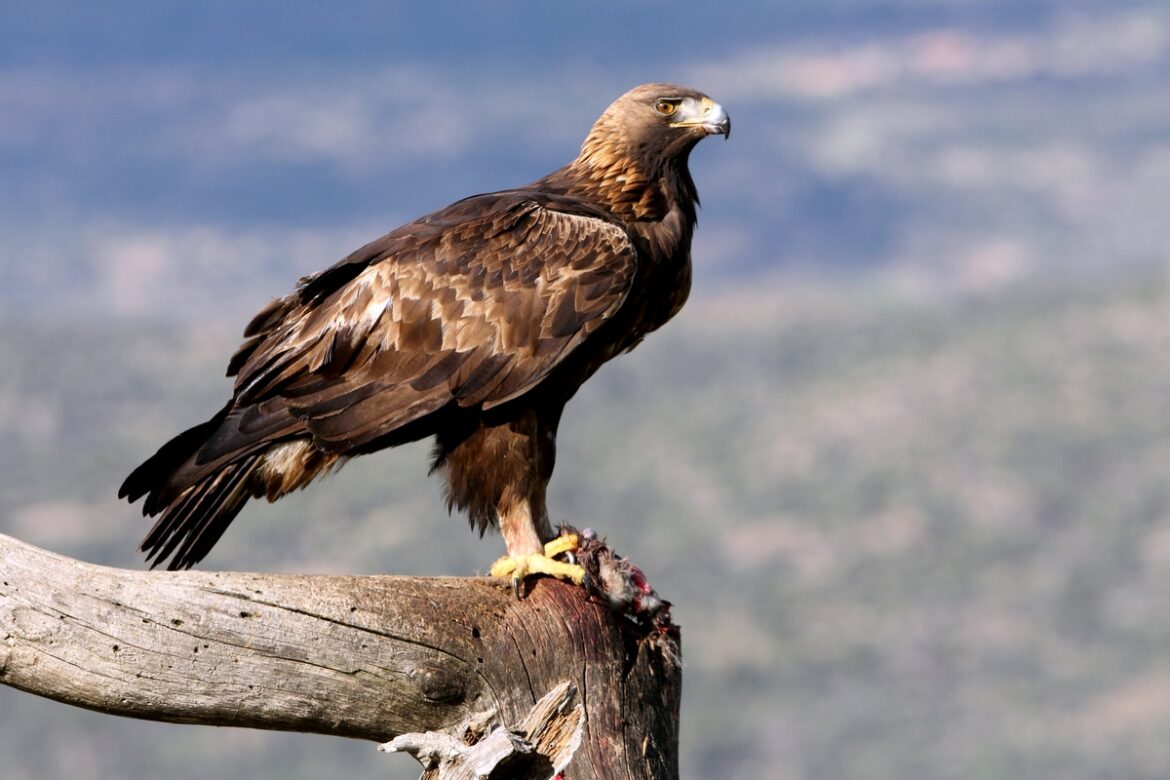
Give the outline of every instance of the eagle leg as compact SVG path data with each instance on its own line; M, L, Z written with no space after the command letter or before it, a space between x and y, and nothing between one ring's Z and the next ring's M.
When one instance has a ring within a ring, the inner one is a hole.
M514 593L520 598L523 581L529 577L544 574L580 585L584 583L585 571L581 566L556 560L555 556L562 554L570 554L578 548L578 538L576 534L570 533L555 538L544 545L544 551L540 553L503 556L492 565L490 572L495 577L510 577Z

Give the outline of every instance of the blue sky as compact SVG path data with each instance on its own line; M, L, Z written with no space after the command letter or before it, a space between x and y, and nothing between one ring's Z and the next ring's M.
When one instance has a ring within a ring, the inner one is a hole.
M1170 15L1160 4L1133 2L931 2L927 0L836 0L828 2L665 3L539 4L504 1L474 4L159 2L6 4L0 44L0 302L16 311L68 307L167 316L227 305L236 317L395 225L469 194L521 184L569 161L592 121L609 101L634 84L658 79L691 83L726 104L736 129L729 143L705 143L692 160L704 205L695 250L699 290L788 272L890 269L931 280L1012 279L1045 272L1054 258L1077 268L1150 262L1170 238L1151 200L1167 185L1163 140L1170 123L1163 95L1170 79Z

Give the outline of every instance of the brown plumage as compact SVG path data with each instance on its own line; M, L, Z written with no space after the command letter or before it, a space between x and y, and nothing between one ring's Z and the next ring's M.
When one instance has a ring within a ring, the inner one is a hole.
M730 132L730 121L719 105L688 87L650 83L622 95L596 122L574 162L526 187L470 197L394 230L320 273L301 279L294 293L272 302L253 319L227 370L235 379L234 396L215 417L173 438L128 477L118 493L132 502L145 495L143 512L159 519L141 544L149 559L173 569L190 567L205 556L249 498L278 499L354 456L431 436L436 440L433 469L446 478L448 507L465 511L479 531L499 525L511 555L534 553L552 536L544 496L553 468L557 425L566 401L606 360L633 347L677 312L690 290L690 243L698 197L686 164L692 147L707 134Z

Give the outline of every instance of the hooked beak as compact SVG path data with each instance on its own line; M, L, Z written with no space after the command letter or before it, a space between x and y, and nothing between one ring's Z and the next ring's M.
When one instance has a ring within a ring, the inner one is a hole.
M680 108L680 117L678 121L672 123L671 127L693 127L701 130L708 135L721 134L727 139L730 135L731 123L730 118L721 105L707 97L703 97L701 101L697 102L688 100Z

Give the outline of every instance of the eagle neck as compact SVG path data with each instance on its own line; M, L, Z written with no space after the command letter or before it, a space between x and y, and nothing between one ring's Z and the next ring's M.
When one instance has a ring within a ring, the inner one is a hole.
M603 145L591 134L583 146L579 157L559 172L565 193L600 205L627 223L636 224L656 223L664 220L683 218L688 240L696 218L698 194L688 169L689 147L672 157L655 159L615 144L610 138ZM559 178L556 173L548 179Z
M616 145L612 135L595 143L595 133L591 133L577 158L570 164L534 183L534 189L575 198L605 210L622 222L634 238L640 259L637 285L653 294L633 297L635 304L624 307L621 321L630 328L631 339L620 343L620 350L630 349L647 333L659 327L676 314L687 299L691 285L690 247L697 214L698 194L688 168L689 153L694 144L676 147L673 154L652 155L647 149L641 156L627 145Z

